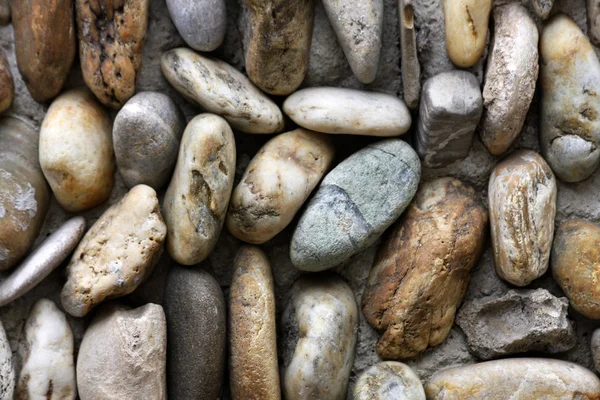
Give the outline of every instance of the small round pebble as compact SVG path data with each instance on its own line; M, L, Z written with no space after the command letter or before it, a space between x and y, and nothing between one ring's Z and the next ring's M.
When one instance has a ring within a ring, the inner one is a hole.
M198 51L209 52L214 50L221 45L225 37L227 24L227 17L226 4L225 0L166 0L166 2L171 19L177 30L188 46Z
M412 369L405 364L391 361L381 362L370 367L359 376L355 384L353 394L353 400L425 400L425 394L422 383L419 378Z

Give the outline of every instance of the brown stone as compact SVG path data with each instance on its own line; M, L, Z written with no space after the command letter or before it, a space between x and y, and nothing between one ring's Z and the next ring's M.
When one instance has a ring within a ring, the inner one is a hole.
M10 4L9 0L0 0L0 26L2 26L6 25L10 23Z
M368 322L376 329L385 331L377 343L376 350L380 357L390 359L404 359L416 356L431 346L436 346L445 340L453 324L456 310L463 298L470 278L470 271L482 254L487 230L488 216L474 189L453 178L441 178L422 184L404 217L392 228L391 233L379 250L362 299L363 312Z
M118 109L130 98L134 95L137 77L141 68L144 43L147 27L149 8L149 0L76 0L76 6L80 56L83 75L86 84L102 103L112 108Z
M14 83L10 68L4 52L0 48L0 113L8 109L11 105L14 98Z
M416 35L412 0L398 0L400 29L401 55L401 68L404 100L407 106L411 109L415 109L419 106L420 88L421 90L420 79L421 72L417 54Z

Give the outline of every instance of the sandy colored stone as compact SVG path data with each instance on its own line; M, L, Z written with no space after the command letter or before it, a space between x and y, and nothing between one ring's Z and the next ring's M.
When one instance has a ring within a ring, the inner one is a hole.
M554 4L554 0L531 0L531 4L536 14L539 18L543 20L547 19L551 12ZM588 4L589 6L589 1Z
M12 351L3 326L0 321L0 400L13 400L13 396L15 383L15 376L12 361Z
M0 189L0 245L0 270L6 270L15 266L27 253L36 239L42 227L50 201L50 191L42 173L38 159L38 132L26 121L13 117L0 118Z
M490 216L492 244L495 269L499 277L517 286L526 286L547 271L554 230L554 220L556 212L557 184L551 169L540 155L528 150L516 151L495 166L491 174L488 187L488 201Z
M416 35L413 6L413 0L398 0L400 31L401 65L404 101L410 109L415 109L418 107L421 87L420 81L421 73L417 52Z
M249 243L261 244L271 239L280 232L289 224L333 162L334 150L333 145L326 135L302 129L296 130L279 135L272 139L263 146L250 162L240 182L232 194L227 216L227 227L234 236Z
M166 226L160 213L158 199L154 190L146 185L138 185L130 190L120 201L108 208L89 230L77 247L67 268L68 279L62 290L61 299L64 309L71 315L80 317L85 315L94 307L103 301L127 295L133 291L147 278L162 252L162 247L166 234Z
M227 122L221 117L211 114L200 114L190 121L184 132L174 173L164 198L163 209L167 230L166 246L169 253L176 262L185 265L197 264L206 258L214 248L221 232L233 186L236 161L235 139Z
M406 213L393 227L387 239L382 243L370 273L362 300L363 313L371 326L383 332L376 346L377 354L384 359L408 359L421 353L429 347L438 345L446 339L453 324L456 311L465 294L470 277L470 272L483 253L487 230L488 216L474 189L453 178L441 178L422 184Z
M587 16L588 36L591 42L595 44L596 46L600 45L600 3L596 0L587 0Z
M425 400L425 394L422 383L419 378L411 368L405 364L392 361L387 361L375 364L363 372L358 378L354 387L353 396L353 400Z
M220 60L204 56L186 48L177 48L165 52L161 58L161 66L163 74L172 86L189 101L200 106L207 111L221 116L226 119L233 128L248 133L263 133L268 134L280 132L284 126L283 116L278 106L270 99L256 88L247 77L230 65Z
M456 66L464 68L473 66L481 57L485 47L490 13L493 4L493 0L443 0L446 43L446 48L449 58Z
M1 113L8 109L12 104L15 95L14 91L14 83L10 67L7 60L3 50L0 48L0 113Z
M73 0L16 0L11 2L12 8L12 21L14 32L16 57L19 70L28 89L34 99L39 102L45 102L55 97L60 92L66 81L76 54L76 35Z
M274 286L270 263L266 256L257 246L243 246L238 250L234 263L233 275L229 295L229 333L230 351L229 376L232 399L280 400L281 396L277 354L275 301Z
M101 103L114 109L118 109L135 94L136 83L141 69L143 51L147 27L150 0L76 0L76 14L79 43L79 54L83 76L87 85Z
M112 123L110 117L87 89L79 88L62 94L53 101L45 117L40 131L39 148L39 158L42 170L59 204L66 210L73 213L89 209L103 203L109 198L114 181L115 166L112 139Z
M167 5L170 17L178 32L187 44L192 48L199 51L212 51L218 48L222 43L226 34L227 20L226 0L165 0Z

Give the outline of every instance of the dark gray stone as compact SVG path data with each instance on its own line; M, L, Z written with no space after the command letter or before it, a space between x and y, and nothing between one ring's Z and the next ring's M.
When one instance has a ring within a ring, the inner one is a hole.
M212 51L219 47L223 41L225 36L227 23L227 14L224 0L166 0L167 7L171 18L179 33L188 45L194 49L201 51Z
M591 352L594 364L595 367L598 372L600 372L600 328L598 328L593 332L591 340Z

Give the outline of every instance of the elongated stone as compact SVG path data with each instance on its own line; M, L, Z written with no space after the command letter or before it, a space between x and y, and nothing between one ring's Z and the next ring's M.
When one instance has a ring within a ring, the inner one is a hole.
M410 109L415 109L418 107L421 87L420 82L421 71L417 53L416 34L414 21L413 0L398 0L400 29L401 61L401 65L404 101Z
M14 97L15 88L14 87L14 83L10 67L7 60L3 50L0 48L0 113L1 113L8 109L12 104Z
M465 158L469 153L473 139L473 135L481 117L483 106L482 97L477 78L469 72L456 70L442 73L428 79L423 86L416 137L417 151L423 162L424 166L436 168L446 166L454 162Z
M534 10L536 14L540 19L544 20L548 18L552 9L554 4L554 0L532 0L531 2ZM588 11L589 9L589 5L590 1L588 1ZM588 19L589 17L589 10L588 12Z
M0 321L0 400L13 400L15 381L15 376L12 361L12 351L4 329L2 324Z
M394 399L411 400L425 400L425 393L423 387L419 378L411 368L404 364L397 362L388 361L375 364L362 373L358 378L354 386L353 397L354 400L390 400Z
M167 0L166 2L171 19L181 36L190 47L196 50L209 52L218 48L223 41L226 33L227 21L226 2L223 0Z
M247 133L275 133L281 131L284 126L283 116L277 105L265 95L258 90L243 74L225 62L200 55L191 50L184 48L176 48L163 53L161 60L162 73L174 88L191 102L199 105L209 112L223 116L234 128Z
M249 164L240 182L232 194L227 216L227 225L230 232L238 238L247 242L258 244L266 242L283 230L292 220L333 161L334 151L332 144L325 135L301 129L278 135L265 144Z
M600 91L600 64L592 46L576 24L564 14L557 14L544 27L540 43L541 65L541 85L542 89L541 104L540 127L541 136L540 141L542 154L558 178L566 182L577 182L588 178L597 168L600 162L600 103L597 98Z
M472 66L480 59L485 48L490 12L493 4L493 0L443 0L446 40L446 47L449 58L456 66L464 68Z
M600 45L600 3L595 0L587 0L587 14L588 36L593 44L594 43L596 46Z
M332 134L350 134L376 136L397 136L403 134L410 128L411 122L410 112L402 100L395 96L389 94L344 88L323 87L319 88L308 88L297 91L287 98L283 106L284 112L297 124L307 129Z

